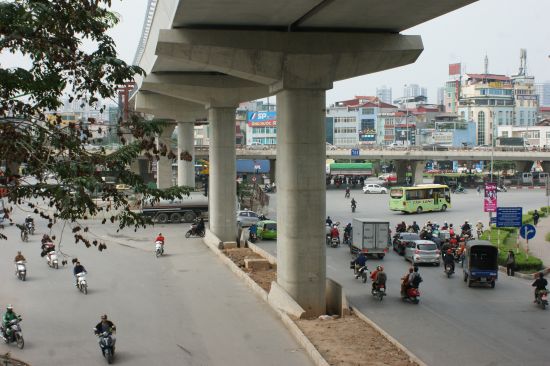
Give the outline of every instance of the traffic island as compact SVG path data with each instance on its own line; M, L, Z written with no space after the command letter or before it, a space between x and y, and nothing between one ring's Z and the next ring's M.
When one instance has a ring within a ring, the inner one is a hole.
M311 358L316 366L343 365L417 366L426 366L423 362L364 315L355 309L351 312L344 295L342 296L341 315L326 315L313 319L301 319L305 311L276 283L276 258L252 243L248 243L249 248L220 249L224 246L214 234L207 230L204 242L213 251L226 263L233 272L243 279L256 294L268 303L279 316L285 325ZM336 287L337 283L329 284L333 280L327 279L327 286Z

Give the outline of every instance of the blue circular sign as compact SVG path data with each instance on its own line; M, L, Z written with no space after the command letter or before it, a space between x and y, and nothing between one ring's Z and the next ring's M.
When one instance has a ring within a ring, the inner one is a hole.
M535 237L536 233L536 227L530 224L526 224L520 227L520 236L525 239L528 240L529 240Z

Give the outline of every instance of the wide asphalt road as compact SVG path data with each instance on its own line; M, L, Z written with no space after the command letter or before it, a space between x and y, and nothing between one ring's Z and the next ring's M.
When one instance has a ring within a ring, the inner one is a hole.
M403 302L399 297L400 279L411 265L392 251L384 260L369 260L369 269L373 269L378 263L383 264L388 276L388 296L380 303L370 295L371 280L365 284L354 278L349 265L351 257L346 247L327 248L327 275L342 284L350 302L416 354L429 365L463 366L468 365L518 365L541 366L550 364L546 350L550 341L550 315L532 303L533 293L530 281L508 277L501 273L495 289L477 287L469 289L463 281L461 267L457 266L455 275L448 280L441 267L423 266L419 269L425 281L421 284L421 302L417 305ZM352 194L358 202L358 210L353 216L343 191L328 191L327 196L327 212L336 220L346 223L353 217L372 217L391 220L393 226L404 219L408 224L414 220L423 223L428 220L440 222L445 220L457 224L467 219L471 221L485 218L484 222L488 221L487 214L482 212L481 199L475 191L462 195L453 195L453 206L447 213L426 213L419 215L405 215L387 210L388 195L372 195ZM499 206L522 206L527 210L545 205L546 199L543 191L521 190L499 194ZM276 242L263 241L259 245L276 254Z
M1 231L10 237L8 241L1 241L0 264L0 299L1 313L10 302L23 317L22 328L26 343L24 350L19 350L13 345L0 344L0 354L10 352L16 357L35 365L105 365L92 329L99 320L101 314L106 313L118 326L115 364L136 366L152 365L311 365L310 360L272 310L249 289L198 239L183 239L188 224L159 226L135 233L129 230L117 234L112 225L103 225L91 220L89 238L94 239L96 235L108 238L108 250L102 253L93 247L86 249L82 243L76 244L67 226L63 239L62 251L70 255L68 266L57 270L49 268L40 256L40 237L47 231L44 220L37 218L37 232L28 243L21 243L17 227L13 226ZM80 294L75 287L70 259L77 256L88 270L89 295ZM13 259L17 250L22 250L28 261L28 278L26 282L19 281L14 275ZM167 240L166 256L155 259L153 240L161 230ZM61 224L55 226L55 233L59 240ZM24 217L18 213L18 223Z

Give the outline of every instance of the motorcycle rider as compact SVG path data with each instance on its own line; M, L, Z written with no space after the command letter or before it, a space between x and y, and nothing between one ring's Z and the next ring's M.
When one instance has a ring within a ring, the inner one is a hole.
M348 223L344 229L344 241L348 240L349 241L351 240L352 228L352 224L350 223Z
M347 186L345 192L345 198L349 198L350 196L350 190L349 186Z
M76 276L80 273L87 272L84 266L78 261L76 261L73 269L73 273L76 282L75 285L76 286L78 287L78 276Z
M386 282L386 275L384 271L383 266L380 265L376 267L376 270L372 272L370 276L372 281L372 290L373 292L379 289L381 286L384 287Z
M534 292L535 298L534 303L538 302L537 301L537 297L540 290L546 290L546 287L548 283L546 279L544 277L544 273L539 271L537 279L533 282L532 287L536 287Z
M105 314L101 316L101 320L94 328L94 333L99 336L100 335L105 332L111 333L111 337L113 342L113 351L114 349L114 344L116 340L115 335L114 337L114 332L116 332L116 327L112 321L108 320L107 315ZM100 343L101 341L101 337L99 341ZM103 348L102 351L103 353Z
M334 225L331 230L330 236L331 234L331 239L338 239L338 242L340 242L340 234L338 229L336 225Z
M397 225L396 228L396 233L398 233L405 232L406 230L406 223L403 221Z
M361 252L360 252L356 259L352 261L352 265L356 268L357 268L355 276L357 280L366 269L366 265L367 257L365 253Z
M16 263L20 261L26 261L25 257L22 255L21 251L18 251L16 257L15 255L14 262Z
M30 216L32 215L27 215L27 217L25 219L25 224L27 227L32 226L34 226L34 219Z
M405 296L406 294L406 289L408 288L409 280L409 276L413 273L413 269L411 266L408 271L401 279L401 292L402 296Z
M447 222L445 221L441 227L441 230L448 230L449 226Z
M195 229L197 234L201 233L205 231L205 226L204 219L201 217L197 224L196 229Z
M354 198L352 198L351 203L351 205L352 211L356 209L357 205L357 203Z
M21 320L21 317L16 314L13 310L13 306L12 305L8 305L5 312L2 317L2 329L4 333L4 336L3 334L4 339L10 339L12 330L11 329L9 325L9 323L13 320L17 319Z
M446 251L443 258L444 262L444 268L446 271L446 267L449 266L450 266L451 270L451 273L454 273L455 267L454 261L454 257L451 249L450 248L446 250Z
M461 226L462 234L462 235L469 234L467 235L471 234L471 226L468 221L467 219L464 224Z
M409 274L407 284L408 287L416 288L417 289L419 288L419 284L423 281L418 271L419 271L419 267L415 265L413 269L413 272Z
M257 237L257 226L254 222L249 228L249 238Z
M418 233L420 231L420 227L419 226L416 222L417 221L413 221L412 226L411 224L411 229L412 229L414 233Z
M328 217L327 215L326 224L332 227L332 223L333 223L329 215Z
M480 239L481 235L483 232L484 226L482 222L480 221L478 221L477 225L476 223L476 228L478 239Z

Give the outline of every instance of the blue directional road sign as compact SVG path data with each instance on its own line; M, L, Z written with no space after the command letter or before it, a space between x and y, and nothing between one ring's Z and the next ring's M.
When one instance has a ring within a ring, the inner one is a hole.
M521 237L527 240L530 240L535 237L536 233L536 229L533 225L529 224L522 225L519 232Z
M360 154L360 150L358 149L351 149L351 156L359 156Z
M497 220L496 227L522 227L522 207L497 207Z

